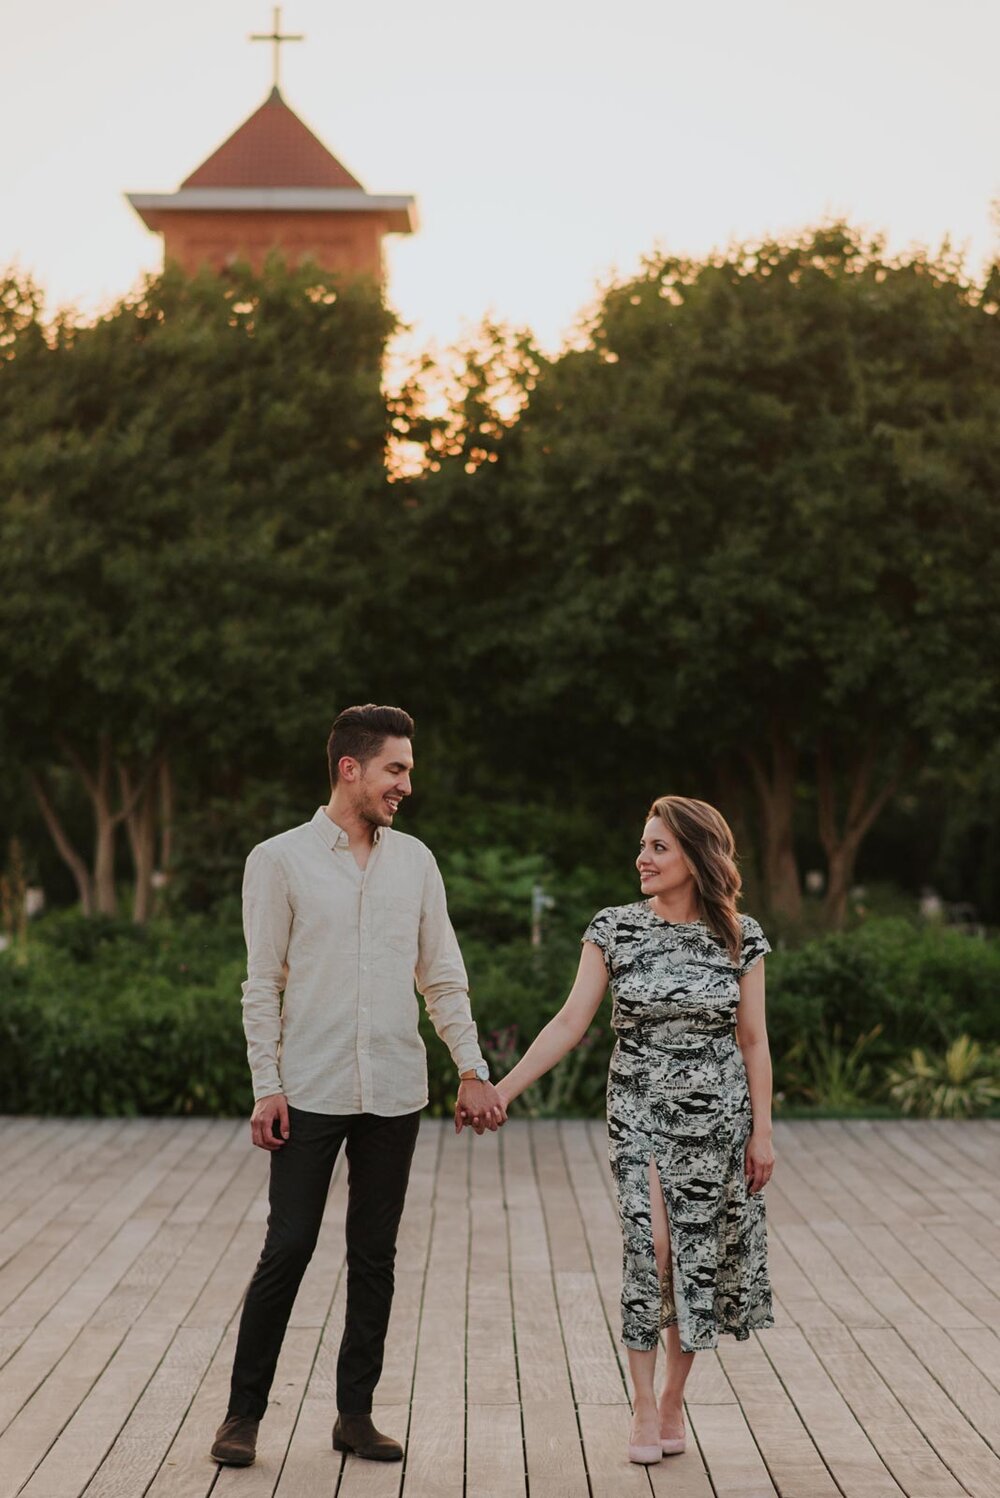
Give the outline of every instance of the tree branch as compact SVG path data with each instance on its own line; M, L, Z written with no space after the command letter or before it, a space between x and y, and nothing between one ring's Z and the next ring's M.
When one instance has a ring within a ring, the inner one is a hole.
M68 741L61 737L57 737L56 741L61 751L80 776L90 796L96 801L99 797L99 787L97 777L91 772L78 752Z
M90 873L84 861L71 842L59 818L40 773L33 771L29 773L29 783L44 820L58 852L72 872L77 885L84 914L92 914L92 885Z
M149 761L136 783L132 785L127 767L120 761L117 766L122 797L122 805L111 817L112 825L116 826L123 821L130 821L152 780L159 772L162 759L162 755L158 753Z

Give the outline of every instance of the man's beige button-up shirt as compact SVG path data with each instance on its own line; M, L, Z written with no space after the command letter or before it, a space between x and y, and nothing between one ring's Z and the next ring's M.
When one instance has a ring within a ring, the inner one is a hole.
M469 1003L467 974L447 910L444 885L434 857L421 841L392 829L379 829L364 872L351 854L348 836L320 807L310 821L257 845L247 859L243 889L244 927L248 953L248 975L243 987L243 1016L255 1099L284 1091L292 1107L328 1114L368 1112L391 1117L420 1109L428 1102L426 1053L419 1031L415 980L436 1031L448 1047L459 1072L470 1070L483 1060ZM289 967L282 1000L283 967Z

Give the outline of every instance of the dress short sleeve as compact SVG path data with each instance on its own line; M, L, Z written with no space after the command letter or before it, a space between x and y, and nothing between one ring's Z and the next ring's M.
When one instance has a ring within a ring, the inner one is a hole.
M606 965L610 967L610 959L615 937L616 919L616 910L612 907L608 907L596 914L582 935L581 942L591 941L600 948L605 958Z
M741 960L737 970L737 977L742 978L772 949L758 922L752 916L745 914L741 916L742 938Z

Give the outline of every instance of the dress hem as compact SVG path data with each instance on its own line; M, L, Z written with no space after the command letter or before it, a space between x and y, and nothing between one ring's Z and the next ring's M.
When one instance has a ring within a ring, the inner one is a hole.
M722 1335L732 1335L739 1341L748 1340L751 1332L772 1328L775 1324L773 1315L738 1326L721 1326L717 1328L715 1340L694 1346L685 1344L681 1338L681 1352L692 1352L714 1350L718 1345L718 1338ZM623 1335L620 1340L627 1349L638 1351L653 1351L659 1344L659 1337L653 1342L628 1339ZM678 1324L673 1321L663 1324L662 1330L668 1326Z

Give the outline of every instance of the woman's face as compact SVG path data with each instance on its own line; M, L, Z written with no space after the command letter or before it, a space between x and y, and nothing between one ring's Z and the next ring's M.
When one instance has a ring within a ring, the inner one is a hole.
M650 897L672 895L694 883L693 876L673 834L660 817L653 817L645 824L636 861L643 895Z

